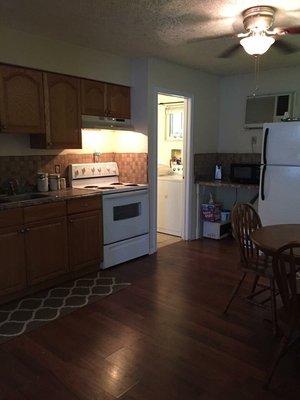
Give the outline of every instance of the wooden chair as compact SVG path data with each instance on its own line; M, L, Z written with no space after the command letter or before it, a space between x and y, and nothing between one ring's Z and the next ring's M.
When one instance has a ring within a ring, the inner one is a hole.
M282 302L283 306L278 312L278 327L282 334L282 338L266 381L265 388L268 388L280 360L295 343L300 337L300 286L297 288L297 271L299 271L300 255L300 243L295 242L287 244L279 249L274 256L273 261L273 266L274 278L276 282ZM297 253L297 263L296 260L296 255Z
M273 327L273 332L275 335L277 331L276 312L276 289L275 287L271 264L266 256L260 256L259 251L252 241L250 236L252 232L262 227L262 224L259 216L253 207L253 206L247 203L240 203L235 205L232 212L232 222L233 234L239 246L239 250L240 254L242 275L234 290L224 311L226 314L232 302L238 293L241 286L248 273L251 273L254 277L254 283L250 295L246 298L253 303L260 305L262 304L254 301L255 297L265 291L270 289L270 297L263 302L264 303L269 300L271 300L272 321ZM256 291L259 279L263 277L269 281L269 286L263 285L260 289Z

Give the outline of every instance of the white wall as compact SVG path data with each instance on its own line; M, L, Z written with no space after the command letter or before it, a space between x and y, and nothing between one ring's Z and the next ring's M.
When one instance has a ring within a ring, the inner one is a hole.
M218 124L219 102L219 77L199 70L181 66L157 59L149 59L149 66L149 97L150 113L149 120L153 122L153 110L150 108L153 103L153 88L157 87L161 89L173 90L175 92L183 92L194 97L194 115L193 119L194 141L194 152L213 152L217 150L218 144ZM153 131L152 126L150 126L152 132Z
M202 152L216 152L218 144L218 123L219 101L219 78L211 74L205 73L198 70L173 64L162 60L154 59L148 59L148 132L149 136L156 133L155 120L155 112L157 104L156 91L158 89L164 93L175 94L192 97L194 107L192 120L193 142L193 153ZM149 182L151 194L150 201L150 223L155 233L156 229L156 222L154 217L156 214L156 205L157 191L156 182L152 180L151 172L156 170L157 166L157 159L153 156L155 149L152 147L155 141L151 140L151 146L149 146ZM188 207L192 210L191 221L191 231L192 237L195 237L196 231L196 189L194 184L191 202ZM155 249L154 237L151 236L150 245L151 250ZM192 175L187 179L193 179Z
M148 107L149 86L148 83L148 60L145 58L138 59L132 59L131 66L131 116L133 125L138 132L142 132L143 134L148 135L148 119L149 121L148 112L149 112Z
M63 73L110 82L126 85L130 85L131 81L131 59L83 47L74 45L61 41L54 40L2 27L0 29L0 62L8 63L51 71Z
M262 130L244 130L244 124L246 101L246 97L250 95L254 87L254 73L249 74L237 75L222 78L220 85L220 103L219 126L219 135L218 152L227 152L248 153L252 151L251 144L251 136L257 137L257 144L254 148L254 152L260 152L262 136ZM295 116L300 116L300 66L297 67L285 68L260 72L259 85L259 94L266 94L280 92L296 92L296 103Z

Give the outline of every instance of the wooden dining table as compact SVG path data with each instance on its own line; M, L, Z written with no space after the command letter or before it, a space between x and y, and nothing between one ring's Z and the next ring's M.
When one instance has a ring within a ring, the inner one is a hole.
M280 248L286 244L290 242L295 242L300 243L300 224L283 224L279 225L272 225L263 227L251 233L251 238L255 245L263 252L268 255L272 255ZM298 259L298 252L296 255ZM300 252L299 255L300 258Z

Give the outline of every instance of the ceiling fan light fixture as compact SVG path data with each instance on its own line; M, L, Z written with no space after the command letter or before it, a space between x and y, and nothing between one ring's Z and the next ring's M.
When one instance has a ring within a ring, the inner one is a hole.
M265 35L263 32L255 32L247 37L240 40L240 44L241 44L246 52L251 55L261 55L265 53L271 46L275 41L273 37Z
M263 54L267 51L269 50L269 49L275 41L275 39L271 36L267 36L262 32L256 32L240 40L240 43L243 47L246 52L247 53L253 56L254 55L259 55Z

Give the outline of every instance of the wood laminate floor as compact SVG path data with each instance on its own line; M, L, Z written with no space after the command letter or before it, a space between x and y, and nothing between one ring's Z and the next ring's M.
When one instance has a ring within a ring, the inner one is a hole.
M179 242L183 239L182 238L177 236L167 234L158 232L157 235L157 247L160 248Z
M212 400L218 399L223 400L300 399L300 362L295 353L284 359L275 377L272 390L266 393L261 387L277 341L272 335L270 325L263 320L264 315L261 310L239 299L235 301L227 317L222 316L222 310L239 275L236 269L237 249L230 239L219 242L203 240L188 243L183 241L161 248L156 255L142 258L104 272L105 276L115 276L132 283L130 287L6 343L0 345L0 399L17 400L21 399L36 400L112 400L117 398L124 400L191 400L195 399Z

